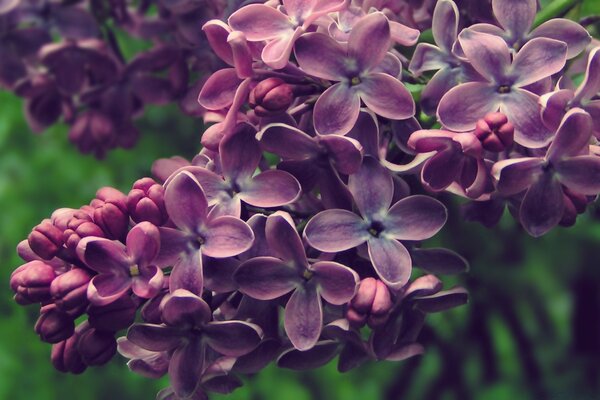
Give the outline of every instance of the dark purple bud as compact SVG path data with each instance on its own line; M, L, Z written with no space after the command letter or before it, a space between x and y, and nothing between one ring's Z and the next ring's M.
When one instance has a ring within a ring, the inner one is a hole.
M279 78L267 78L259 83L251 92L249 98L250 105L258 116L267 116L283 112L288 109L294 99L294 95L292 87L281 79Z
M112 333L91 328L82 333L77 345L78 350L84 363L89 366L98 366L107 363L116 353L117 347L117 343L113 333Z
M51 357L51 361L54 367L59 371L66 373L80 374L80 373L84 372L87 367L83 362L80 354L77 349L77 344L79 336L76 332L73 336L52 346Z
M73 318L64 312L57 309L56 305L50 303L49 305L42 307L40 316L37 321L34 328L36 333L39 335L41 340L48 343L58 343L72 336L74 332L75 326Z
M137 223L147 221L158 226L163 225L168 219L164 202L164 187L152 179L147 177L139 180L135 182L127 198L127 208L133 220Z
M61 208L54 211L51 216L51 221L53 225L62 231L65 231L68 227L69 223L74 216L79 210L75 209L67 208Z
M101 112L94 110L89 110L79 116L71 127L68 137L70 141L75 144L83 154L93 153L99 158L104 156L107 150L114 148L116 144L116 140L115 127L111 119Z
M39 257L31 248L28 242L29 241L25 239L20 242L17 246L17 252L18 256L26 262L34 261L39 259Z
M63 231L53 225L50 219L46 219L34 228L28 237L28 242L32 250L41 258L47 260L54 258L62 247L63 243Z
M50 300L50 284L56 278L56 273L53 267L41 261L34 260L18 268L11 274L10 285L15 293L15 300L18 304L25 305L38 302L44 302Z
M78 210L67 224L67 228L64 232L64 240L66 247L74 252L79 242L82 238L91 236L100 237L105 237L105 233L94 221L90 214L85 210Z
M514 138L514 128L513 124L509 122L507 116L502 113L496 112L488 114L477 122L474 133L481 142L484 149L493 152L501 152L512 146Z
M112 239L123 240L127 233L129 221L129 216L125 207L121 208L118 203L106 202L103 204L98 206L95 210L93 220L104 232L107 238Z
M346 314L347 319L355 326L363 326L366 322L372 328L380 326L387 321L388 314L393 305L390 292L388 288L382 281L369 277L361 281L356 295L352 300Z
M105 306L98 306L92 305L88 308L89 322L91 326L98 330L111 332L115 332L119 330L124 329L131 325L134 321L137 308L136 302L129 296L125 296Z
M52 298L59 309L74 316L82 314L88 304L87 293L88 284L93 276L87 271L80 268L75 268L65 273L60 275L51 282L50 291Z
M568 227L573 226L576 222L577 216L585 211L587 207L588 201L586 196L572 191L565 187L563 187L563 192L564 204L565 206L562 219L559 223L561 226Z

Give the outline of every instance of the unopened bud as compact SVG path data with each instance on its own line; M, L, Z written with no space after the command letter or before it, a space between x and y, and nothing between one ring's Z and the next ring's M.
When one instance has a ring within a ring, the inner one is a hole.
M147 221L155 225L159 226L165 223L168 218L164 202L164 187L151 178L144 178L135 182L127 198L127 208L133 220L137 223Z
M49 219L46 219L34 228L28 237L28 242L32 250L42 259L49 260L55 257L63 245L63 231L53 225Z
M92 328L82 333L79 339L77 347L78 350L84 363L89 366L98 366L107 363L116 354L117 346L116 340L113 333L105 332Z
M514 126L504 114L497 112L487 114L483 119L478 120L474 133L481 142L484 149L493 152L501 152L512 146L514 139Z
M294 100L294 95L292 87L281 79L279 78L267 78L259 83L251 92L249 98L250 105L258 116L268 116L286 111Z
M362 326L366 323L372 328L380 326L386 322L390 311L393 305L390 291L382 281L370 277L362 280L359 285L357 293L351 302L346 313L347 319L355 326Z
M50 300L50 286L52 282L56 277L56 273L53 267L41 261L34 260L18 268L11 274L10 285L15 293L15 300L18 304L25 305L40 302L44 302Z
M69 338L52 346L51 355L51 361L54 367L59 371L66 373L80 374L80 373L84 372L87 367L84 363L77 349L77 343L80 336L76 333Z
M50 291L53 299L58 308L68 313L73 316L81 315L89 303L87 297L87 290L89 282L93 276L84 269L78 268L74 268L69 271L58 276L50 285Z
M49 343L57 343L66 339L72 336L75 328L73 318L58 309L53 303L42 308L40 316L37 321L34 328L35 332L39 335L42 341Z
M129 296L124 296L106 306L101 306L91 305L88 309L89 320L90 325L98 330L113 332L115 332L126 328L134 322L137 309L137 303Z

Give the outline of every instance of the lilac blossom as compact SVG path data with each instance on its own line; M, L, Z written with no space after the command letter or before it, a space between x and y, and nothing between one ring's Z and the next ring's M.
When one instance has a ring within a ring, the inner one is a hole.
M418 241L429 238L436 234L446 222L446 208L434 199L418 195L404 198L392 205L394 188L391 175L373 159L367 157L358 173L350 177L348 185L355 201L360 215L346 210L333 209L323 211L310 220L305 229L304 235L309 244L316 249L325 252L345 251L367 242L369 256L374 268L381 280L394 289L399 289L407 282L411 274L412 264L410 254L400 240Z
M383 117L393 119L405 119L414 115L415 107L411 94L398 79L375 69L383 60L390 47L391 39L389 22L382 13L372 13L362 18L353 28L348 40L347 49L330 37L321 33L310 33L299 38L295 47L295 54L299 65L307 74L323 79L337 82L330 87L320 96L315 105L314 116L315 129L320 134L335 134L344 135L354 126L359 114L361 100L374 112Z
M472 66L484 77L483 81L470 82L458 85L445 94L438 107L438 117L442 125L454 131L466 131L474 129L477 121L489 113L500 110L514 126L515 141L522 145L533 148L539 148L548 145L552 138L552 133L542 125L539 109L539 96L526 89L527 86L539 81L561 70L566 62L566 44L552 39L538 38L529 41L514 57L512 61L510 51L504 40L496 36L469 30L464 30L459 37L460 44Z

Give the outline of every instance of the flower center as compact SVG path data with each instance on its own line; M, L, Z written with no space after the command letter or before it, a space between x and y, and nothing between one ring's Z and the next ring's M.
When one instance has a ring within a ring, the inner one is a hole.
M139 268L137 264L133 264L135 265L131 265L129 269L130 275L130 276L135 277L140 275L140 273Z
M501 94L505 94L510 93L511 89L512 88L508 85L502 85L498 87L497 91Z
M305 269L303 273L303 278L307 281L311 279L314 274L313 272L307 269Z
M361 81L360 77L356 77L358 76L354 77L353 77L350 82L352 86L355 86L361 83Z
M374 237L379 237L381 233L382 233L384 229L384 226L381 222L377 221L373 221L370 226L368 230L369 233Z

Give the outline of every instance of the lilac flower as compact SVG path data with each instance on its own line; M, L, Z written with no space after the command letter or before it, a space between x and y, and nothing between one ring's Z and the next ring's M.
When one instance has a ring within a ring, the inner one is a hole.
M440 191L448 189L454 182L456 191L464 193L469 198L479 198L489 186L490 181L488 171L483 156L483 148L478 138L473 133L458 133L440 130L420 130L411 135L408 144L419 153L437 152L423 165L421 172L421 179L425 186L434 191Z
M262 332L258 326L243 321L211 321L211 311L209 306L199 297L184 289L178 289L173 291L169 297L164 300L161 307L164 325L148 324L135 324L128 330L127 340L145 350L156 352L169 352L170 356L168 371L174 391L178 396L186 398L192 396L199 386L201 376L204 371L207 346L221 354L234 357L248 353L258 345L262 337Z
M568 50L566 58L570 59L580 54L591 41L591 37L584 27L573 21L561 18L554 18L542 24L530 32L536 15L538 4L537 0L492 0L493 11L500 27L489 24L476 24L469 28L481 32L493 34L503 38L510 47L519 48L531 40L540 37L558 40L567 44Z
M257 257L244 262L236 272L234 278L239 285L241 292L260 300L271 300L293 292L285 308L285 330L294 347L300 350L307 350L313 347L318 340L322 329L323 315L321 298L334 305L340 305L346 303L354 296L358 282L358 275L351 269L338 263L327 261L321 261L311 264L307 259L302 241L288 213L279 212L267 217L266 238L273 252L278 257Z
M580 86L575 90L564 88L545 95L541 96L540 100L542 107L542 118L544 123L551 129L556 130L569 109L577 107L582 109L589 113L592 117L594 135L600 139L600 100L592 100L600 91L600 48L596 47L590 52L584 79Z
M281 206L294 202L300 195L301 189L297 180L289 172L274 170L270 170L254 175L262 156L259 142L255 139L256 132L252 126L247 124L240 124L234 133L222 140L219 154L221 171L221 175L204 168L185 168L192 173L204 190L210 206L214 206L210 216L231 215L239 218L242 207L242 201L253 206L267 208Z
M160 238L158 228L148 222L144 222L135 226L127 236L126 247L119 242L106 239L91 237L85 239L80 242L77 249L79 257L92 269L99 273L90 282L87 293L89 300L93 303L100 306L109 304L120 298L131 288L136 295L143 298L151 298L161 289L163 281L163 274L161 269L152 263L158 254L160 246Z
M473 67L484 77L484 81L471 82L459 85L452 89L441 99L438 109L438 117L441 123L450 130L460 132L474 129L477 121L489 113L500 110L515 127L515 141L524 146L534 148L544 147L551 141L552 135L542 124L539 111L539 96L523 88L562 70L566 61L566 44L552 39L537 38L530 41L517 53L512 61L509 49L505 42L499 37L466 29L459 37L460 44Z
M440 230L446 221L446 208L439 202L431 198L417 195L404 198L392 205L394 187L391 175L372 158L365 158L363 165L357 174L350 176L348 185L361 216L346 210L333 209L322 211L309 221L303 233L307 241L315 249L325 252L335 252L347 250L367 242L369 257L380 279L393 289L399 289L407 282L411 274L412 264L410 254L400 240L416 241L430 238Z
M233 29L243 32L249 41L268 41L262 52L262 60L268 65L275 69L281 69L287 64L295 41L320 17L340 9L346 5L346 0L282 0L283 8L276 9L264 4L252 4L244 6L230 16L228 22Z
M314 112L314 123L316 131L320 134L336 134L343 135L350 131L358 118L361 100L374 112L383 117L393 119L405 119L414 115L415 105L410 93L399 80L387 74L375 70L383 60L390 47L390 27L387 18L381 13L368 14L355 25L348 40L347 49L330 37L321 33L308 33L299 38L295 46L295 54L299 65L307 74L323 79L337 82L326 90L316 102Z
M589 153L589 143L591 136L592 120L589 114L582 110L576 108L569 111L565 117L544 157L528 157L499 161L494 166L492 172L498 183L498 190L508 197L525 191L519 214L522 225L530 234L537 237L546 233L561 221L565 208L565 187L576 193L593 196L600 192L600 157Z

